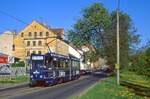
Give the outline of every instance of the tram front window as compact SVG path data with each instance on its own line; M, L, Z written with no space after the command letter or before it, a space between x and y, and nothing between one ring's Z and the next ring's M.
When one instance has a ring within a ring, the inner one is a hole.
M32 56L32 62L31 69L35 70L36 69L45 68L44 63L44 57L42 56Z

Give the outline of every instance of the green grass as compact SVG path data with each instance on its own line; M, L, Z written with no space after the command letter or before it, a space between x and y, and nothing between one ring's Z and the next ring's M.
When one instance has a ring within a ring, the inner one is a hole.
M110 77L106 79L106 80L98 82L94 87L90 88L87 92L80 96L77 96L71 98L73 99L149 99L145 97L138 96L128 90L128 88L116 84L116 80L115 77Z
M128 71L123 71L121 74L121 80L124 81L137 85L139 85L145 87L149 87L150 89L150 78L146 76L141 75L137 75L136 73Z
M13 78L7 77L0 78L0 83L4 83L2 84L6 83L4 84L9 83L22 83L30 81L28 80L30 79L26 76L19 76L15 77L11 77Z

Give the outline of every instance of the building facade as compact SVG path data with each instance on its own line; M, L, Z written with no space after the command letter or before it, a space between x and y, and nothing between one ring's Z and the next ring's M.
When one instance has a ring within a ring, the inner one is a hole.
M61 29L52 29L47 26L36 21L33 21L32 23L27 26L21 31L16 35L14 35L13 46L13 54L15 57L20 59L24 61L30 58L28 57L33 53L37 54L41 54L48 53L50 47L50 51L53 52L64 55L67 55L68 57L68 47L64 42L60 40L55 38L58 35L63 37L64 33L64 29L60 28Z
M12 52L13 38L13 34L15 33L8 31L4 32L4 33L0 35L0 52L8 55L12 56Z

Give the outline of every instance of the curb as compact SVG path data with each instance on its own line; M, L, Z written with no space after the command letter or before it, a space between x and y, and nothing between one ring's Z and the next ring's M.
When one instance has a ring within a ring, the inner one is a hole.
M10 90L21 88L29 86L29 83L25 83L21 84L8 87L2 88L0 88L0 92Z

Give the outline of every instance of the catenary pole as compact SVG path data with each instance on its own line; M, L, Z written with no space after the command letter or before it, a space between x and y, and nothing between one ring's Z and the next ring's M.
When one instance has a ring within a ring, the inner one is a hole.
M117 83L119 86L120 82L120 70L119 72L120 66L120 49L119 40L120 42L119 34L120 36L119 29L119 8L120 0L117 0L117 39L116 37L117 41Z

